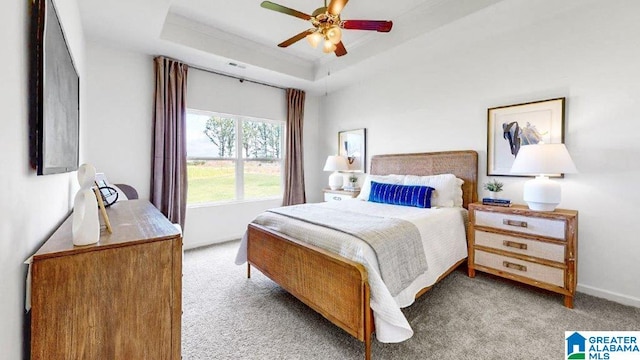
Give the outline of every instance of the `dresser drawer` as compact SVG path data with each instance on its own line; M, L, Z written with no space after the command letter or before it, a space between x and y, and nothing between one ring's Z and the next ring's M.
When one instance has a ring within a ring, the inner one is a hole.
M324 201L340 201L347 200L353 198L353 196L345 194L327 193L325 193L324 196Z
M483 231L475 230L475 244L487 247L539 258L555 261L563 264L565 260L565 246L561 245L510 236L501 234L491 233Z
M474 254L475 256L475 264L480 265L507 273L525 277L534 280L562 287L564 287L564 273L563 269L548 266L496 254L486 252L476 249Z
M481 211L475 211L475 225L490 227L498 229L502 229L508 231L515 231L528 234L545 236L563 240L565 239L565 221L549 219L535 217L493 212Z

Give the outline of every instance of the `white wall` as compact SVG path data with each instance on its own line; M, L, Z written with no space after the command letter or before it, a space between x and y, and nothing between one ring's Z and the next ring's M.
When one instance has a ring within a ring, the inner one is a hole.
M637 185L640 181L640 145L638 141L640 102L640 47L636 36L640 31L637 15L640 11L640 2L620 0L612 1L554 0L511 0L505 1L400 46L383 56L390 62L387 71L329 96L325 104L322 150L326 155L334 151L336 133L340 130L367 127L368 155L472 148L480 153L480 183L486 182L486 112L489 107L560 97L567 97L565 142L580 173L562 178L563 200L559 207L579 210L579 233L578 290L640 307L640 288L638 284L640 243L637 239L640 228L635 207L640 201ZM505 177L505 196L521 203L524 178Z
M39 176L29 167L28 116L29 50L30 10L28 1L13 1L3 4L3 10L0 14L0 48L4 49L0 60L0 85L0 108L2 112L0 119L0 161L1 166L0 181L0 270L0 344L3 359L23 359L23 348L28 348L28 344L23 344L24 310L24 297L26 266L21 263L41 245L70 212L76 184L75 173ZM81 108L85 107L84 96L84 40L76 0L56 0L58 11L81 81ZM81 129L84 123L84 115L81 111ZM80 159L83 159L82 139Z
M86 144L86 162L92 163L100 172L104 172L112 183L126 183L135 187L143 199L149 199L150 189L153 101L155 82L152 56L118 48L98 40L87 42L87 98L85 136L92 140ZM274 119L286 119L285 91L212 74L191 67L188 76L188 106L193 108ZM247 223L266 208L280 206L281 199L265 201L190 207L187 211L184 233L185 248L190 248L239 238L243 233ZM305 111L305 140L314 145L317 140L319 99L307 95ZM305 154L305 169L309 168L307 187L315 201L320 201L319 178L313 171L317 155L317 146L310 146Z
M284 90L222 76L191 68L188 75L187 107L195 109L276 120L286 120L287 115L286 104L286 94ZM269 208L280 206L283 202L280 198L260 201L243 201L226 204L189 206L187 210L184 234L184 247L189 248L240 238L246 229L247 224L263 211ZM304 134L304 141L314 142L317 134L318 98L307 96L305 103ZM316 151L317 147L311 146L305 149L305 169L315 163ZM316 186L315 179L312 175L306 183L307 190Z
M95 166L98 172L104 172L111 183L124 183L134 186L142 199L150 199L150 176L151 172L153 99L155 84L153 57L149 55L118 49L100 42L87 41L87 105L85 113L86 122L83 133L86 139L90 139L85 146L85 161Z

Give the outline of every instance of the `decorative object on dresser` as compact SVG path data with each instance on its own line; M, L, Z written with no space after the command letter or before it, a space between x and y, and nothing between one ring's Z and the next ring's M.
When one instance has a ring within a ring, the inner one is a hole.
M513 174L510 170L515 158L522 146L543 142L549 144L558 144L564 142L564 120L565 98L554 99L497 107L488 109L487 136L487 175L518 176Z
M348 171L360 173L364 173L366 168L366 128L347 131L340 131L338 134L338 154L347 158L348 164Z
M31 359L181 359L182 239L178 229L152 205L144 199L116 202L107 210L113 226L113 234L103 233L97 244L77 247L72 244L72 221L69 217L32 257L31 272Z
M330 189L335 190L340 189L343 185L343 176L338 171L344 171L348 169L347 159L345 157L336 155L332 155L327 158L323 170L326 171L334 171L329 177L329 184Z
M552 212L534 212L521 205L514 205L508 208L483 205L479 203L474 203L469 206L469 221L470 225L469 240L468 275L473 278L477 270L500 276L555 292L564 295L564 305L569 308L573 308L573 301L577 280L578 211L558 209Z
M511 206L511 201L508 199L487 198L483 198L482 201L483 205L500 206L504 207L508 207Z
M576 173L577 170L564 144L549 144L539 143L539 144L523 146L517 156L510 171L517 174L538 175L533 179L529 180L525 183L523 193L523 199L528 205L530 209L538 211L552 211L558 206L561 201L561 187L559 183L549 179L548 175L568 173Z
M82 164L77 171L77 177L80 188L74 198L74 210L72 216L72 241L74 245L81 246L95 243L99 241L100 233L100 227L98 211L98 203L96 195L92 187L94 184L96 172L94 167L89 164Z
M93 189L96 199L97 199L98 207L103 218L107 232L111 234L113 232L112 229L110 222L102 196L98 187L94 187Z
M492 179L492 180L488 182L483 184L483 189L487 190L489 193L489 198L492 199L496 199L497 197L497 193L501 192L503 189L503 183L496 180L497 179Z
M348 199L355 198L359 195L360 191L358 190L334 190L327 188L323 189L324 197L324 201L340 201Z
M349 191L358 191L361 189L358 185L358 180L359 180L358 176L354 174L350 174L348 177L347 185L344 186L343 189Z

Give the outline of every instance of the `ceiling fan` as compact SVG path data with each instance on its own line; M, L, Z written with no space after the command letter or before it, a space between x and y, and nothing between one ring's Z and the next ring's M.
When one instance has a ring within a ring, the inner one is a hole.
M335 52L336 56L344 56L347 52L341 40L342 36L341 29L356 30L363 30L383 32L389 32L393 25L392 21L368 20L341 20L340 13L349 0L331 0L327 7L327 0L324 0L324 7L317 8L311 15L268 1L262 1L261 7L310 21L313 27L302 32L278 44L279 47L287 47L306 37L311 46L316 48L320 42L324 40L323 45L323 51L326 53Z

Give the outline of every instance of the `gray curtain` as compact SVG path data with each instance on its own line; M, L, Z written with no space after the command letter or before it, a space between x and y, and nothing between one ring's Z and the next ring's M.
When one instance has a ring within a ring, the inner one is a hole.
M285 160L285 178L283 204L284 206L305 203L306 201L304 175L303 150L303 123L304 113L305 91L294 89L286 89L287 101L287 120Z
M186 91L188 66L177 61L157 56L154 60L156 75L156 86L154 104L154 137L151 182L151 201L169 220L184 227L186 208L187 185L185 120L186 116Z

